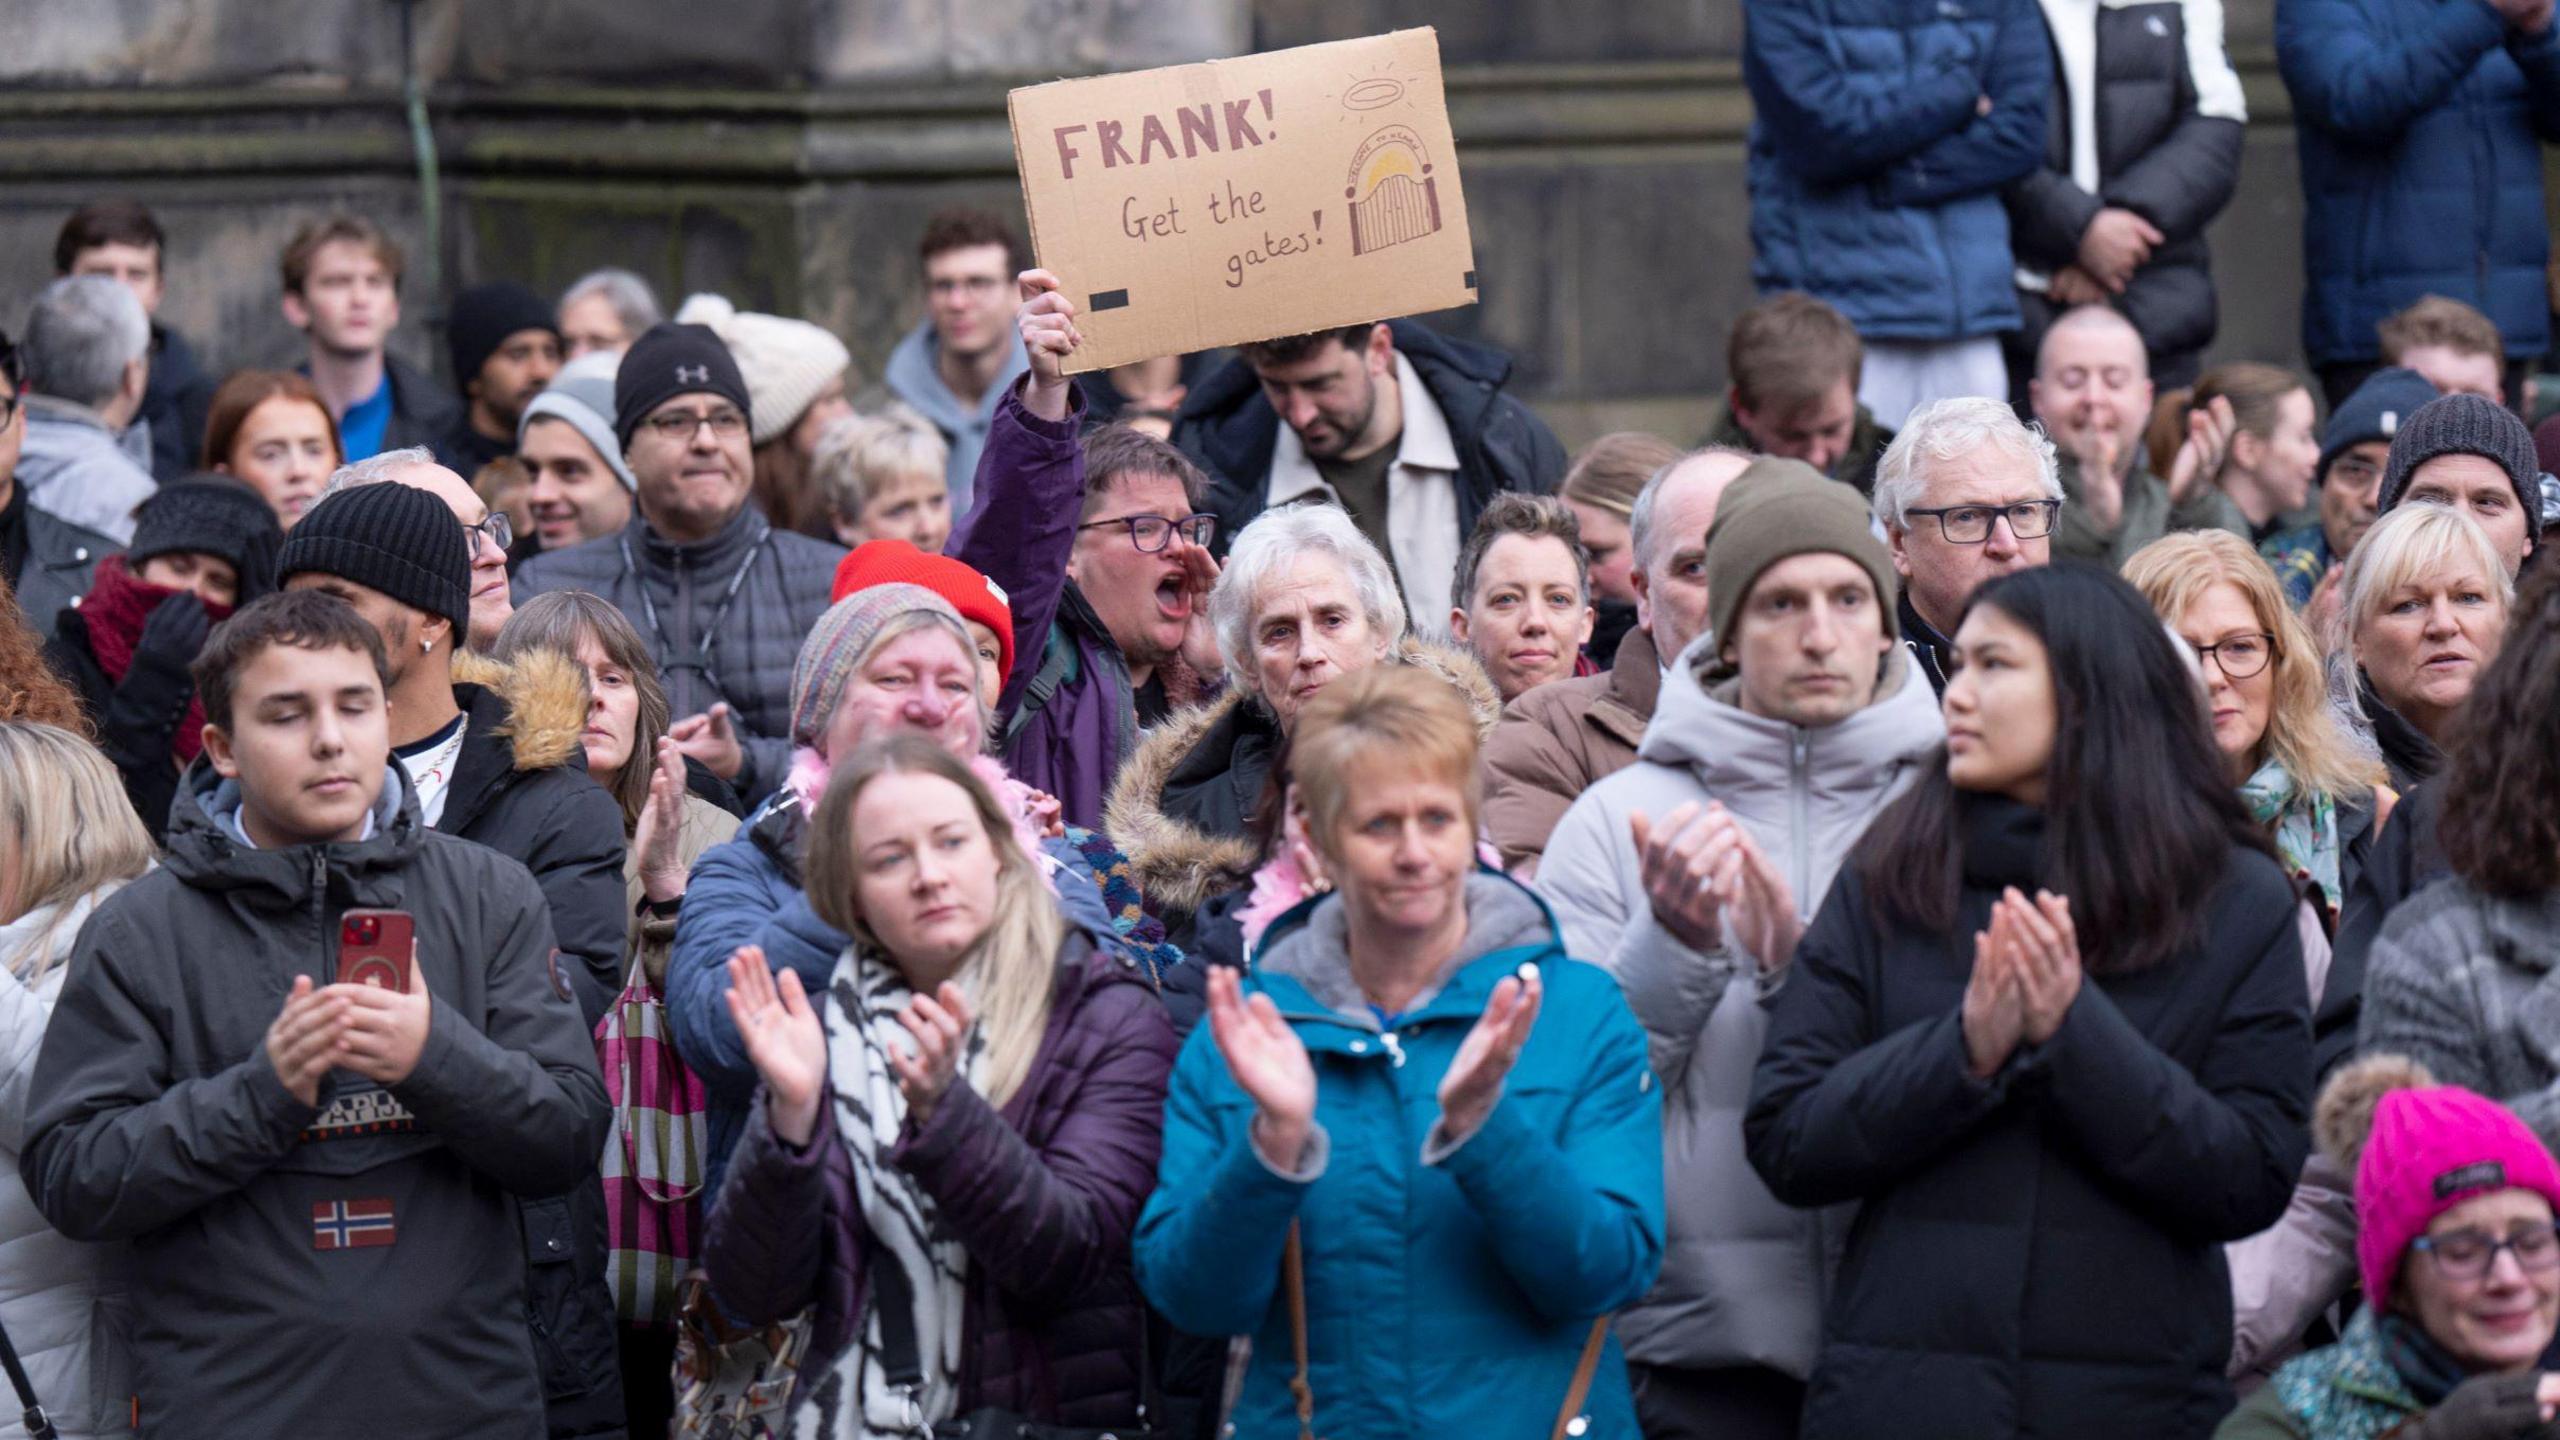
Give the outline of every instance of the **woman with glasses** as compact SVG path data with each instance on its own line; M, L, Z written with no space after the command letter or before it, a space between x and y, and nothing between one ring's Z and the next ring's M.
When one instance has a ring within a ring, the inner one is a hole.
M2355 1248L2367 1299L2336 1344L2292 1360L2213 1433L2220 1440L2524 1440L2552 1435L2560 1403L2560 1376L2544 1369L2544 1356L2560 1326L2560 1168L2544 1141L2507 1109L2467 1089L2445 1083L2405 1057L2379 1053L2340 1072L2321 1096L2315 1126L2322 1150L2354 1179L2361 1230Z
M2216 744L2245 803L2274 840L2279 858L2308 893L2328 931L2397 796L2386 786L2383 766L2353 745L2327 702L2321 656L2310 635L2285 602L2273 571L2244 541L2220 530L2166 536L2130 557L2122 574L2198 656Z
M1743 1125L1750 1163L1780 1201L1800 1207L1860 1204L1831 1290L1803 1417L1806 1439L1993 1440L2011 1435L2140 1440L2205 1437L2230 1407L2231 1299L2221 1246L2268 1227L2284 1212L2303 1161L2312 1076L2309 1007L2292 889L2232 784L2179 651L2136 591L2098 567L2067 562L2008 575L1980 589L1960 618L1945 705L1947 758L1877 818L1836 880L1774 998Z
M2401 506L2379 520L2349 559L2342 583L2336 664L2349 668L2354 706L2380 751L2394 789L2404 794L2441 770L2457 716L2483 672L2499 654L2513 593L2506 568L2489 536L2466 513L2446 506L2421 503Z

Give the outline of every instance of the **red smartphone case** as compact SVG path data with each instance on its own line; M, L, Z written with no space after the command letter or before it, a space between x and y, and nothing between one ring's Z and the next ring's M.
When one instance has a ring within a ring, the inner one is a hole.
M393 909L352 909L342 913L336 983L370 985L405 993L411 988L415 957L414 918L409 912Z

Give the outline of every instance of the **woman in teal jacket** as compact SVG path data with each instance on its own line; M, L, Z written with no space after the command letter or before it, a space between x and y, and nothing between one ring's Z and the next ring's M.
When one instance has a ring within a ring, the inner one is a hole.
M1254 1339L1233 1417L1238 1437L1318 1433L1330 1440L1546 1437L1569 1411L1589 1438L1637 1435L1623 1360L1598 1321L1644 1294L1660 1266L1663 1228L1659 1097L1638 1025L1606 973L1565 957L1553 918L1527 889L1475 865L1477 738L1467 705L1446 682L1405 667L1381 667L1332 681L1299 717L1293 766L1310 836L1339 890L1303 904L1272 926L1249 977L1213 972L1207 1028L1192 1035L1173 1076L1159 1186L1139 1221L1134 1257L1147 1296L1183 1331ZM1284 1257L1294 1240L1303 1250L1306 1388L1292 1399L1298 1367Z

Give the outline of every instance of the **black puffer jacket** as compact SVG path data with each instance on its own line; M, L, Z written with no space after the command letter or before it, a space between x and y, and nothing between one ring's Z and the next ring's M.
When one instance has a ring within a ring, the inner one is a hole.
M457 658L455 696L469 718L437 829L505 854L532 872L546 897L558 945L556 982L573 995L590 1035L619 991L628 924L623 866L626 848L619 806L586 774L580 741L587 702L583 678L569 660L533 650L502 666L467 654ZM608 1235L601 1181L591 1180L564 1195L521 1205L529 1322L542 1371L550 1440L619 1436L625 1431L612 1298L605 1276Z
M1396 349L1408 358L1446 420L1461 466L1458 481L1459 537L1462 541L1494 494L1506 491L1553 494L1562 481L1567 458L1557 438L1527 406L1504 391L1513 367L1509 357L1493 349L1445 337L1411 320L1389 321ZM1172 442L1206 466L1213 481L1204 510L1217 516L1216 548L1221 557L1236 534L1263 510L1280 422L1251 367L1240 356L1217 371L1189 395L1175 424Z
M103 903L85 926L33 1075L20 1171L45 1216L72 1239L132 1244L138 1401L145 1434L180 1437L466 1435L531 1440L542 1434L533 1348L520 1315L528 1279L518 1255L490 1240L511 1225L515 1202L591 1187L612 1118L589 1035L551 976L551 935L541 895L519 864L427 829L395 764L365 840L261 851L239 842L227 825L239 788L197 765L173 820L165 864ZM296 974L333 977L339 914L351 907L403 908L415 918L417 973L436 1001L427 1040L414 1073L388 1089L341 1069L324 1081L321 1107L287 1093L263 1049ZM365 1200L387 1205L394 1228L386 1243L320 1250L336 1205Z
M2438 826L2443 812L2445 779L2428 779L2405 793L2387 821L2372 836L2368 855L2355 874L2345 880L2347 891L2333 948L2333 958L2315 1018L2315 1056L2322 1077L2356 1053L2363 989L2371 947L2392 911L2415 893L2453 873Z
M2120 5L2091 0L2042 0L2058 81L2044 165L2006 190L2014 250L2021 268L2046 275L2074 262L2086 226L2103 206L2131 210L2151 222L2167 239L2114 302L2144 336L2155 381L2165 387L2192 383L2198 356L2217 332L2218 310L2203 230L2228 203L2237 185L2245 111L2239 81L2223 52L2221 0L2144 0ZM2025 326L2011 341L2029 360L2056 311L2042 292L2021 293ZM2097 141L2097 186L2087 189L2073 180L2073 135L2077 123L2094 124Z
M1963 889L1952 934L1879 926L1856 862L1837 879L1775 1000L1744 1123L1749 1160L1780 1201L1802 1207L1861 1202L1829 1302L1803 1419L1806 1440L1894 1435L1899 1440L1984 1440L2014 1436L2203 1440L2234 1404L2223 1374L2231 1349L2232 1301L2221 1245L2265 1229L2284 1212L2306 1153L2311 1071L2309 1008L2291 888L2276 862L2259 852L2235 852L2201 919L2202 943L2142 972L2087 977L2055 1036L2018 1052L1986 1083L1972 1078L1959 1015L1974 945L2001 885L2030 890L2047 879L2041 814L2006 800L1975 798L1963 810Z

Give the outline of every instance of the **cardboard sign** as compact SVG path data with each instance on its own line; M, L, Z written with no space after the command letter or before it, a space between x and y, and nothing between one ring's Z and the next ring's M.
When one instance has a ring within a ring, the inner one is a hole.
M1472 246L1443 93L1435 31L1420 29L1246 57L1020 88L1008 97L1014 141L1036 255L1078 305L1082 345L1066 366L1072 372L1470 304L1476 299Z

